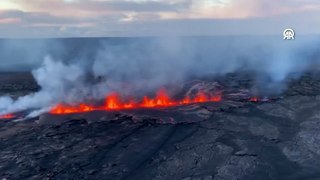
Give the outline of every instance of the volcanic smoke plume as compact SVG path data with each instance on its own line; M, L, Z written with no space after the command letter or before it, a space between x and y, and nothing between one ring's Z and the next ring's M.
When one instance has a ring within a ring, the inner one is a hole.
M197 79L207 77L215 77L238 71L246 71L251 73L255 78L258 87L268 93L279 93L285 87L285 83L288 77L297 77L305 71L320 64L319 54L316 50L319 41L306 37L289 42L285 42L280 38L259 38L255 37L237 38L218 37L214 38L189 38L135 39L117 43L107 41L99 41L98 46L90 50L83 48L86 55L81 51L77 51L75 57L64 57L61 49L68 52L68 48L61 43L54 43L59 47L54 50L42 51L52 54L52 56L46 56L40 66L31 72L40 87L40 91L15 99L8 96L0 97L0 115L7 118L12 116L7 114L28 110L30 118L45 112L58 113L70 113L97 110L127 109L134 108L147 108L169 106L176 106L193 103L221 101L221 92L198 92L192 96L176 97L183 88L183 83L191 79ZM10 63L5 66L10 67Z

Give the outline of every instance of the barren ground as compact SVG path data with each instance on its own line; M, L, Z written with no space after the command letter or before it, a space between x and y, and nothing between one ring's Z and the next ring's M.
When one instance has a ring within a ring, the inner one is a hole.
M94 121L83 118L77 118L55 123L39 123L39 119L35 119L21 122L4 120L0 122L0 178L9 179L137 179L146 179L223 180L236 179L240 180L275 179L320 179L320 173L320 80L310 75L305 75L290 86L281 99L264 103L247 103L240 107L223 109L219 111L215 111L207 118L201 121L191 121L161 124L153 120L133 121L129 118L123 118L116 120L112 118ZM17 96L38 90L28 74L0 74L0 93Z

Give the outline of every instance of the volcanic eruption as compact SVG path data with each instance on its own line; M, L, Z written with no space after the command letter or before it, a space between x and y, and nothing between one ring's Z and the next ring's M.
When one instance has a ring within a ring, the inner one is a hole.
M156 94L155 98L149 98L148 96L144 96L142 100L137 101L133 99L129 99L128 101L123 101L118 93L113 93L105 97L105 104L102 106L95 106L83 103L76 106L70 106L62 104L59 104L51 109L50 112L52 114L62 114L77 113L88 112L98 110L104 110L108 111L117 110L131 109L146 108L158 108L162 107L163 108L167 107L174 106L186 105L194 103L215 102L219 102L223 99L220 94L214 95L206 94L203 92L199 92L193 97L188 96L183 99L179 100L174 100L170 97L168 95L165 89L161 88Z
M0 119L12 119L16 117L14 114L7 114L3 115L0 115Z
M181 50L167 52L155 45L133 45L129 43L131 47L104 48L97 54L89 52L88 58L77 58L68 62L68 58L46 57L41 65L35 69L25 85L25 80L15 76L20 81L11 86L11 80L3 85L8 87L9 91L0 90L0 137L2 141L0 156L4 166L0 167L4 172L8 169L11 179L19 179L27 177L38 179L52 178L61 179L77 178L75 174L80 178L103 179L107 176L113 178L116 174L119 179L149 179L163 173L162 179L182 179L186 177L201 179L192 175L208 172L216 178L221 174L244 174L245 179L250 173L263 172L257 179L289 170L294 173L299 167L306 166L300 173L309 172L310 164L320 162L313 159L318 145L314 140L318 139L319 129L314 125L319 124L319 95L320 80L313 80L310 75L302 81L298 80L305 69L316 61L304 59L305 65L287 63L295 60L283 58L284 50L267 49L267 53L256 51L259 56L239 52L248 43L241 43L237 52L228 46L225 51L213 48L216 43L195 50L185 43ZM177 172L184 176L172 176ZM318 164L313 164L314 169L318 169ZM69 176L65 176L67 171L72 171ZM300 55L299 51L289 51ZM131 176L137 172L138 176Z
M307 51L300 47L306 44L315 44L312 40L298 45L294 43L285 44L273 39L267 40L245 39L246 43L244 46L243 39L239 38L230 47L223 44L219 45L219 38L205 41L201 39L182 39L177 38L168 40L160 39L152 39L137 41L129 41L118 45L106 44L100 45L85 57L70 59L66 57L60 59L49 55L44 58L42 65L31 72L39 88L36 92L17 97L5 96L0 96L0 114L7 119L17 112L23 112L28 117L36 117L45 113L56 114L71 114L96 111L115 111L122 110L171 108L173 107L188 106L193 104L212 103L233 99L255 102L265 101L258 96L268 96L281 93L285 88L290 73L295 72L295 78L318 62L314 59L297 62L293 54L298 57L302 54L312 54L313 50ZM248 72L252 78L250 84L233 86L234 82L227 82L223 77L228 74L238 72ZM205 87L199 88L191 94L185 92L193 89L187 83L196 81L213 83ZM238 48L245 47L253 50L253 54ZM273 48L259 48L259 44L267 45ZM223 87L217 88L215 83L219 84ZM180 88L172 88L173 83ZM92 58L92 61L85 59ZM179 91L184 88L184 92Z

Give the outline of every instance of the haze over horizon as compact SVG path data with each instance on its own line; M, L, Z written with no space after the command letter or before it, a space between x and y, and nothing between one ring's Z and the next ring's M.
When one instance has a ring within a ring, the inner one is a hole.
M320 27L316 25L320 20L320 2L315 0L239 0L122 0L48 0L44 1L38 0L2 0L0 3L0 38L43 38L66 37L92 37L163 36L232 35L274 35L281 34L284 29L288 27L295 29L298 34L318 34Z

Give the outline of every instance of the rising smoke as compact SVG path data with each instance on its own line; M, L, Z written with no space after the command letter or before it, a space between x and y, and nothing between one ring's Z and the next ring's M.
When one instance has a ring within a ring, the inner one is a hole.
M320 42L312 37L305 37L291 41L284 41L279 37L251 37L215 37L209 38L205 37L193 38L172 38L94 39L87 40L83 39L54 40L54 42L46 42L39 46L18 46L22 52L32 52L37 54L31 54L35 61L30 61L28 56L21 59L15 59L10 61L10 57L3 58L2 66L14 71L14 67L35 68L32 73L41 90L35 93L14 100L8 96L0 97L0 114L3 114L26 110L34 110L29 116L35 116L46 111L58 103L62 102L70 104L91 100L103 99L107 93L116 91L129 96L133 96L152 92L159 87L173 84L177 85L191 77L198 77L220 75L243 70L253 72L257 79L269 79L263 83L267 87L271 87L275 91L280 91L284 87L284 83L289 74L293 73L300 74L320 63L319 54L316 49ZM5 53L15 50L6 48ZM3 42L1 47L8 47ZM28 65L23 59L28 59ZM38 57L46 57L42 60Z

